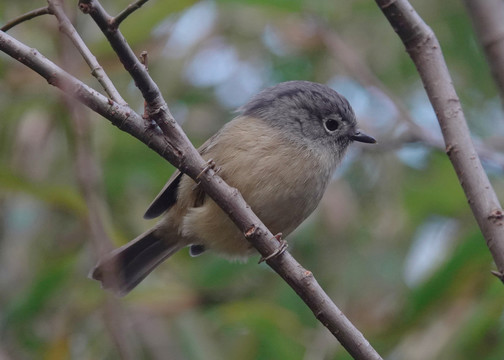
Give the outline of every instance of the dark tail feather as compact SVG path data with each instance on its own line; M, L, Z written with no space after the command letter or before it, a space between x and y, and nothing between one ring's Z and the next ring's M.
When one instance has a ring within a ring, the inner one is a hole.
M115 250L99 262L91 272L90 277L101 282L103 288L111 290L119 296L124 296L140 283L151 271L167 258L180 249L180 245L176 242L169 242L160 238L156 234L154 228L141 235L127 244Z

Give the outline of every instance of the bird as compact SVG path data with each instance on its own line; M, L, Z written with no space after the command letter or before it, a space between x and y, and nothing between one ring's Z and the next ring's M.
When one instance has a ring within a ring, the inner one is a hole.
M272 233L287 236L303 222L317 207L334 172L351 143L356 142L374 144L377 140L358 129L355 113L347 99L335 90L325 85L307 81L286 81L262 90L238 110L238 115L204 143L198 150L203 158L218 167L220 177L229 185L238 189L250 207ZM176 171L147 209L144 218L149 219L161 217L158 223L135 239L104 256L92 270L89 276L101 282L103 288L111 290L119 296L125 296L161 263L182 248L189 247L190 256L197 256L207 251L211 251L231 260L245 259L257 252L244 235L217 204L208 196L195 181L180 171Z

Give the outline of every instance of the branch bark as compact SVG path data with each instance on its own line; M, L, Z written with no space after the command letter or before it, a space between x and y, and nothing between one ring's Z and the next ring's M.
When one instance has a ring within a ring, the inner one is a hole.
M495 192L482 166L470 136L470 132L450 75L442 54L439 42L430 28L416 12L407 0L376 0L376 2L404 44L419 73L431 103L436 113L443 135L446 146L446 151L453 165L472 211L485 238L498 270L495 274L504 282L504 214Z
M95 56L91 52L82 39L63 10L63 6L60 0L48 0L48 8L51 14L55 15L59 23L60 31L66 35L72 42L86 62L92 71L92 75L96 78L111 99L120 104L125 105L126 103L121 96L108 76L98 62Z
M140 140L193 179L199 176L202 188L230 217L256 249L265 257L276 250L277 241L273 241L273 235L255 215L236 189L230 187L211 170L201 172L207 165L174 120L157 86L137 58L119 31L108 26L110 17L97 1L85 1L81 0L79 4L82 10L91 14L108 39L124 65L134 79L146 102L145 120L154 120L156 127L146 121L126 105L119 104L92 89L60 68L43 56L36 49L31 49L5 33L0 32L0 49L40 74L52 85L57 87L109 120L115 125ZM311 273L302 267L287 251L281 255L267 260L268 264L289 284L310 308L322 324L327 327L355 359L382 359L362 335L337 307L319 285Z
M112 24L117 28L120 24L123 21L130 15L135 11L145 4L145 3L150 0L137 0L137 1L133 3L128 5L127 8L122 11L113 19Z
M478 40L481 45L492 73L495 82L499 90L502 104L504 107L504 1L500 0L464 0L468 13L471 18Z
M49 7L43 7L28 12L10 21L6 24L0 28L0 31L4 31L5 32L9 30L15 26L21 24L21 23L32 19L36 17L48 14L51 14Z

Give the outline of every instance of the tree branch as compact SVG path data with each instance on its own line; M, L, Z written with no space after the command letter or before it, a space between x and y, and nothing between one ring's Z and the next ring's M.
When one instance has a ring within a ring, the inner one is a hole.
M41 7L43 8L36 9L26 13L10 21L2 27L1 26L0 31L2 31L7 32L8 30L21 23L42 15L51 14L49 7Z
M201 173L206 163L189 141L169 112L168 108L157 87L143 67L138 61L122 36L118 31L109 33L105 29L107 38L112 39L111 43L128 71L130 71L150 108L150 113L156 118L159 128L148 126L142 118L126 105L117 104L84 84L58 67L40 54L37 50L31 49L8 35L0 31L0 49L15 59L23 63L41 75L52 85L56 86L109 120L115 125L139 139L185 173L194 179L199 175L202 188L229 215L245 236L264 257L276 250L277 242L271 240L273 236L246 204L238 191L230 187L211 170ZM325 325L355 359L382 359L369 343L337 307L319 285L311 273L302 267L287 251L281 255L266 261L298 294L314 313L319 321ZM102 24L111 17L98 15L94 7L89 7L90 2L96 5L96 1L81 1L81 9L88 11L98 19L97 23Z
M79 8L85 13L89 14L100 28L126 69L130 74L146 102L146 114L149 119L155 121L165 135L173 132L172 126L176 123L171 114L165 101L161 95L160 91L157 85L151 78L146 68L142 65L140 61L129 46L126 40L118 29L112 25L113 19L105 10L97 0L79 0Z
M475 32L485 55L493 76L492 76L499 90L501 101L504 107L504 1L500 0L464 0L468 13L471 18Z
M456 172L472 211L485 238L488 246L498 269L500 279L504 282L504 214L495 192L482 166L470 136L469 130L457 95L435 34L419 16L407 0L375 0L378 5L403 42L419 73L431 103L436 113L442 131L446 146L446 151Z
M48 7L50 12L55 15L59 23L60 31L64 33L69 38L80 53L92 71L92 75L97 79L111 99L120 104L125 105L126 103L119 93L110 79L98 62L95 56L91 52L77 32L63 10L62 4L60 0L48 0Z
M133 3L128 5L126 9L125 9L121 12L112 20L111 25L117 28L125 19L135 11L145 4L145 3L150 0L137 0L137 1Z

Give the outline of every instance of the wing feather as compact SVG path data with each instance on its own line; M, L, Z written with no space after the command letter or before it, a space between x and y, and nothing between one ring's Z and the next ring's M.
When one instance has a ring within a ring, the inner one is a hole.
M178 169L168 181L160 192L149 206L144 215L144 219L152 219L159 216L169 209L177 202L178 190L180 183L183 174ZM211 148L213 143L219 134L220 133L216 133L203 144L198 150L201 155L203 155ZM200 192L195 197L195 202L194 206L200 206L204 201L204 193L198 186L197 190Z
M144 219L152 219L158 217L176 203L177 199L178 189L180 181L182 177L182 173L177 170L172 176L160 192L152 202L149 206L144 215Z

